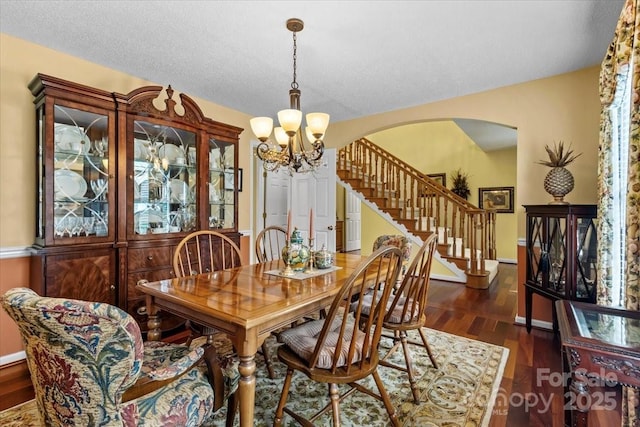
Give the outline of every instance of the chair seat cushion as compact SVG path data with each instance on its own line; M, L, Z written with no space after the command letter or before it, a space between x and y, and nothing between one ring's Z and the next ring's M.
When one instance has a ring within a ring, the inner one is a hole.
M413 299L408 299L400 296L392 312L388 313L386 321L389 323L401 323L410 321L420 315L416 304L412 312L409 308L404 316L402 315L405 305L409 304L410 308L413 303ZM362 308L362 313L367 316L370 315L370 310L373 303L373 293L368 293L363 297ZM392 297L387 304L386 310L390 310L394 299ZM351 310L355 310L357 306L357 301L351 304ZM380 296L379 292L378 296Z
M200 426L211 416L214 398L214 394L206 375L206 368L202 366L191 370L175 381L168 387L163 387L153 392L126 403L120 409L121 425L128 426L156 426L160 425L167 426Z
M319 335L324 325L324 319L320 320L310 321L293 328L284 331L279 335L278 340L286 345L299 356L305 360L309 361L316 347ZM331 368L336 353L341 324L340 320L336 319L332 324L324 346L321 350L315 367L323 369L327 369ZM360 360L362 356L362 346L365 336L363 332L357 330L355 336L357 341L356 350L350 363L354 363ZM347 365L348 349L351 343L343 340L341 351L336 366L338 367ZM352 322L346 326L348 332L345 332L344 336L349 337L353 336L351 332L355 326Z

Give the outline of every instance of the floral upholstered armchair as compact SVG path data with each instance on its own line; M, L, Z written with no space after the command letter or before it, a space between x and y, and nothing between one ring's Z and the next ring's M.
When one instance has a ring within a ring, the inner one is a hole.
M199 426L210 417L214 408L214 393L201 360L205 351L201 348L190 349L184 346L159 342L143 342L139 327L132 317L120 309L108 304L40 296L28 288L14 288L4 294L1 301L4 308L17 324L21 333L34 388L38 408L44 425L156 426Z
M399 248L402 252L402 260L403 260L401 273L398 277L398 284L402 281L409 261L411 256L412 245L408 238L402 235L380 235L374 242L372 250L374 252L382 247L391 246Z

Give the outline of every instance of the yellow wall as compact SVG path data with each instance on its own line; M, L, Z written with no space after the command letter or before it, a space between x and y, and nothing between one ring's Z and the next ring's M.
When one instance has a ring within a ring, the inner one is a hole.
M453 171L459 169L468 174L471 193L468 200L478 207L478 187L516 187L516 147L484 153L453 121L432 121L396 127L371 134L366 137L370 140L414 167L424 173L446 173L447 187L451 188ZM517 222L515 213L501 213L497 215L496 240L498 258L515 262L517 255ZM374 239L379 234L376 229L363 221L362 226L363 239Z
M516 191L517 195L517 234L521 239L525 234L524 204L545 204L553 199L543 189L544 177L549 168L536 164L538 160L547 158L544 146L560 139L572 143L576 153L584 153L567 168L572 171L576 182L574 190L565 199L572 203L596 204L597 157L600 105L598 91L599 65L569 73L456 98L331 124L326 143L331 147L341 147L360 137L401 125L433 120L460 118L483 120L503 124L517 129Z

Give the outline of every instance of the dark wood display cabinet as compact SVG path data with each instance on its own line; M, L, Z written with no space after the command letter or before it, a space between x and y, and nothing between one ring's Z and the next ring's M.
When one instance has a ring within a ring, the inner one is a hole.
M526 213L526 228L527 242L525 295L526 327L530 333L533 294L537 294L551 300L552 305L554 333L558 331L558 322L554 302L561 299L566 300L594 303L596 295L596 260L597 250L596 225L597 210L596 205L528 205L524 206Z
M242 129L207 118L192 99L182 93L176 101L171 87L146 86L125 94L104 91L38 73L29 85L36 108L37 149L36 162L36 236L32 251L32 287L43 295L112 303L128 311L146 328L144 297L134 289L139 280L153 281L173 277L172 256L175 246L189 232L206 229L216 229L239 243L240 235L237 230L238 209L237 143Z

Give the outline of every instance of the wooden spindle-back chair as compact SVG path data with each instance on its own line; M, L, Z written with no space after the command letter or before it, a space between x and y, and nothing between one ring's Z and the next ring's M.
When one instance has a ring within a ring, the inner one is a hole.
M350 277L346 280L330 306L326 318L309 322L282 332L278 338L285 344L278 348L278 357L287 367L287 374L284 383L281 398L275 414L275 425L281 426L285 412L304 425L309 425L322 414L332 408L334 426L340 425L339 402L357 389L382 401L394 426L399 424L394 409L377 370L379 358L378 347L381 335L384 310L393 287L387 286L381 288L374 285L381 282L394 283L402 265L402 252L396 247L385 247L375 252L359 265ZM319 412L308 420L288 408L286 404L294 370L302 372L311 380L329 384L329 392L330 402ZM362 318L362 306L363 296L371 290L375 303L371 306L373 315ZM369 376L373 376L378 389L378 394L355 382ZM351 388L340 396L337 384L348 384ZM352 300L356 300L353 313L348 308Z
M389 300L387 306L383 324L384 328L393 332L394 345L380 361L381 365L401 370L407 372L415 404L419 403L418 389L408 344L420 345L425 348L433 366L438 367L427 341L423 328L426 318L426 311L430 274L433 257L437 244L437 234L435 233L427 238L415 256L399 286ZM402 345L406 366L401 366L390 363L387 359ZM376 295L368 294L363 298L365 316L374 311L372 304ZM408 341L406 333L411 330L417 330L422 342Z

